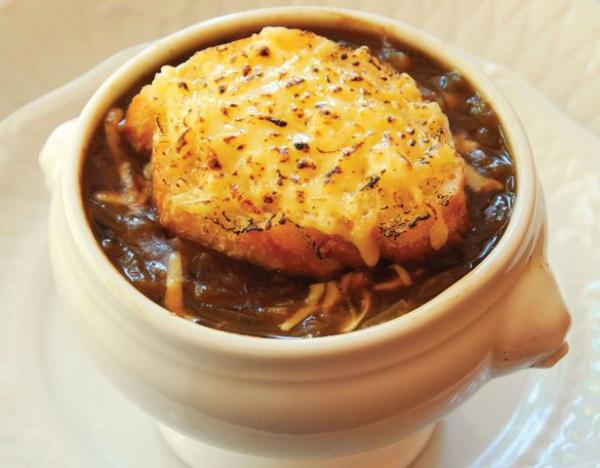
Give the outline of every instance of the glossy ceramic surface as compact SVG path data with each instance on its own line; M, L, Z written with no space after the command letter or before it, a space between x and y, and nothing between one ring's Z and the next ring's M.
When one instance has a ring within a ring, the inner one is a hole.
M515 111L487 77L462 56L419 29L383 17L350 10L310 7L292 7L251 11L210 19L158 40L110 76L91 97L78 118L55 129L40 154L40 163L53 196L50 218L50 253L57 289L87 348L105 374L125 395L166 426L185 436L180 455L195 467L205 466L207 445L275 459L275 466L290 466L286 460L306 457L323 459L370 451L406 438L453 410L494 375L533 366L550 367L566 354L568 346L562 341L571 321L545 257L545 209L528 142ZM79 178L82 157L96 128L114 101L144 76L185 51L220 42L239 31L256 30L272 25L305 28L338 27L364 34L375 33L412 45L462 74L495 109L512 152L516 173L517 195L507 228L496 248L472 272L411 313L374 327L347 334L304 340L265 340L201 327L168 313L137 291L112 267L93 237L82 206ZM394 455L405 465L411 460L400 450Z

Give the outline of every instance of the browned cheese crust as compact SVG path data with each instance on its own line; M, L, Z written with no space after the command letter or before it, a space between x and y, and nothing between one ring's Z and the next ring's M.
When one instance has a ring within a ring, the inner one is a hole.
M418 260L460 240L467 225L467 203L462 162L454 147L447 120L437 104L424 101L413 79L378 61L365 47L353 50L311 33L283 28L267 28L251 37L198 52L177 68L166 67L130 102L124 131L135 150L152 157L153 200L162 225L175 235L192 240L231 256L291 275L325 278L344 270L374 265L381 258L402 262Z

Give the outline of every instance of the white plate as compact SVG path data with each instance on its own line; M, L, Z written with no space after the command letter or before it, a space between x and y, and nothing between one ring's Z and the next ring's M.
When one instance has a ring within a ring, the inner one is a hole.
M117 393L90 363L64 317L54 291L49 268L46 237L48 199L36 161L37 152L49 131L59 122L75 115L102 77L137 50L131 48L75 82L17 112L0 123L0 268L0 467L120 467L167 468L183 466L164 445L152 421ZM570 336L572 350L568 357L551 371L530 370L493 381L446 419L430 445L416 463L417 467L455 467L600 465L600 247L600 219L594 216L600 212L600 138L559 111L554 104L516 75L498 66L482 63L511 100L525 124L533 146L546 195L550 219L550 258L575 320ZM590 102L599 109L597 94ZM586 122L584 113L577 118Z

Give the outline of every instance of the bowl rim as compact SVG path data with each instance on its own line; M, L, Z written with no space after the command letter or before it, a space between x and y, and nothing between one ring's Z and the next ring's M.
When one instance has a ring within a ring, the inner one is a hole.
M499 274L507 274L518 268L534 216L537 199L537 184L533 160L526 134L513 108L489 78L460 52L420 29L405 23L369 13L344 8L291 6L251 10L224 15L197 23L160 39L129 60L109 76L88 101L77 120L75 137L62 170L61 189L68 228L86 264L93 265L94 280L103 285L120 301L132 318L143 321L159 333L191 346L201 346L224 354L283 359L302 357L323 357L351 350L355 351L399 340L423 331L441 321L449 324L449 317L462 327L485 311L462 306L482 288L490 287ZM436 296L409 313L375 326L347 333L307 339L269 339L213 329L176 316L141 293L119 273L99 246L87 221L80 189L80 171L90 137L111 102L143 75L138 71L155 69L187 49L183 44L207 42L203 34L226 37L235 27L256 25L256 31L266 24L276 25L315 22L322 23L347 21L387 34L391 34L450 68L459 70L494 109L500 120L514 162L517 182L515 201L509 222L499 242L477 267ZM427 347L436 345L433 339ZM448 333L457 329L448 327Z

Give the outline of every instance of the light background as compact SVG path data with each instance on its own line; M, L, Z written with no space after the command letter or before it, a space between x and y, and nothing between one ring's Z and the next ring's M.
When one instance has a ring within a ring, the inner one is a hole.
M205 18L249 8L282 5L326 5L362 9L403 20L418 26L485 59L507 66L522 75L578 120L600 135L600 2L593 0L341 0L310 1L258 0L0 0L0 91L0 119L25 103L76 77L110 55L126 47L156 38ZM515 36L520 40L506 41L506 35Z

